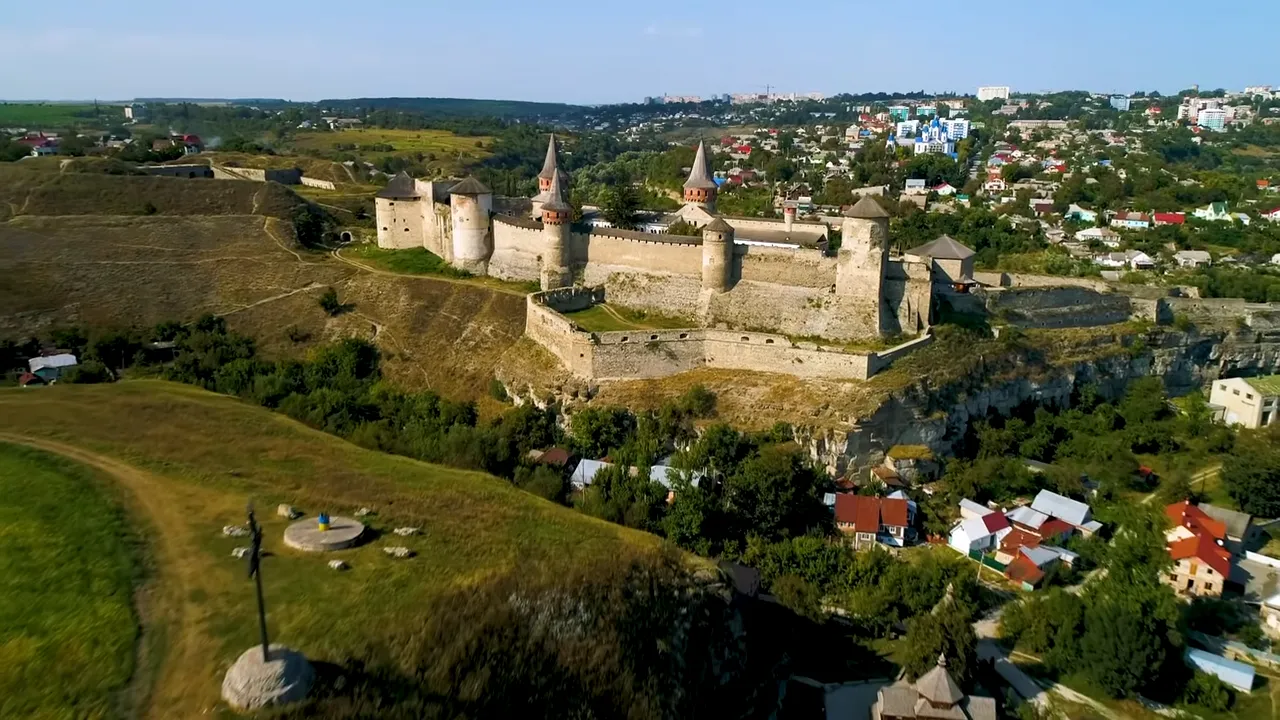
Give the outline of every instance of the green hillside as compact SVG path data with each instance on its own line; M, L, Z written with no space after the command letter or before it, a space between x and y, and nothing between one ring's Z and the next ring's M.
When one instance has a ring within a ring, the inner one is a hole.
M255 501L265 528L264 577L273 637L301 649L315 660L341 662L370 643L388 642L435 599L478 583L512 574L552 577L601 559L620 561L656 547L656 538L591 518L524 493L496 477L426 464L361 448L234 399L155 380L97 386L57 386L36 391L0 390L0 441L36 444L105 473L123 490L134 521L154 530L145 537L156 564L155 585L143 614L144 638L150 629L162 642L164 657L151 698L152 716L195 717L216 702L221 671L256 638L251 586L244 576L244 565L230 555L245 539L222 536L221 527L242 522L246 501ZM375 510L366 523L382 536L364 547L331 555L346 560L352 569L339 574L325 567L329 558L286 549L280 538L287 521L275 515L278 503L291 503L310 516L322 510L349 515L362 506ZM417 555L409 560L392 560L381 549L390 545L408 545ZM419 535L397 538L390 530L406 526L422 529Z

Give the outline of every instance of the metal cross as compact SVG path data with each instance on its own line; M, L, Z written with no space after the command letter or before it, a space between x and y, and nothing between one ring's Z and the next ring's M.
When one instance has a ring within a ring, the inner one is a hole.
M265 609L260 569L260 559L262 531L255 520L253 502L249 502L247 510L251 539L251 546L248 561L248 575L255 580L258 615L263 659L264 664L269 660L269 643L265 615Z

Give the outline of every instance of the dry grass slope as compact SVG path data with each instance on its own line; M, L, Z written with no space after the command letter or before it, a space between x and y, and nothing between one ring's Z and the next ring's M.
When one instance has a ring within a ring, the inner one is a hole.
M255 337L269 357L301 356L315 343L352 335L373 339L387 355L386 373L407 388L432 388L456 398L484 398L497 361L523 333L524 301L521 296L433 278L404 277L362 270L323 253L297 248L291 225L276 218L298 199L283 186L248 182L35 173L0 168L0 207L16 206L24 212L0 225L0 337L26 337L61 325L82 324L99 327L148 325L168 319L191 319L208 312L226 315L232 327ZM318 296L331 285L354 311L331 318L317 306ZM148 217L121 211L149 200L162 212Z
M230 551L244 540L221 536L221 526L242 522L245 501L255 500L265 527L264 576L273 638L299 648L316 660L336 661L390 636L444 593L508 572L556 574L587 560L625 557L654 548L657 538L588 517L529 495L492 476L440 467L362 449L262 409L189 387L152 380L97 386L59 386L38 391L0 390L0 438L10 442L23 438L109 472L130 494L129 509L156 531L147 535L158 560L153 606L144 611L144 636L164 642L164 656L148 717L196 717L217 707L218 683L229 662L256 639L251 587ZM320 557L284 548L280 536L287 522L273 513L277 503L291 503L312 515L321 510L349 513L364 505L377 510L367 524L387 536L364 547ZM391 544L410 546L418 555L404 562L390 559L380 549ZM348 560L352 569L338 575L324 566L330 556ZM421 527L422 534L404 539L388 534L399 526Z

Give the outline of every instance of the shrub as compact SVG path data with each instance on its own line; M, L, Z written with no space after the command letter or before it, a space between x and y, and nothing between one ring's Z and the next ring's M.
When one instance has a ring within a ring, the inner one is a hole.
M112 372L101 362L90 360L73 367L62 376L62 381L72 384L93 384L113 381Z
M1202 672L1197 671L1185 687L1183 698L1185 703L1197 705L1209 710L1219 712L1225 711L1231 706L1233 699L1231 691L1225 683L1215 676Z
M490 379L488 390L491 397L501 402L506 402L509 398L503 383L495 377Z
M330 316L337 316L343 311L343 307L334 288L329 287L322 295L318 302L321 308Z

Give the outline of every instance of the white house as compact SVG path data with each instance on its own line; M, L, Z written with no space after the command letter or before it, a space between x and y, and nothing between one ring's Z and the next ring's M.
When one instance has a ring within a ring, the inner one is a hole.
M1280 206L1275 208L1261 213L1261 217L1273 222L1280 222Z
M982 552L994 549L1004 537L1010 533L1012 528L1007 518L1001 513L987 508L977 503L966 499L961 501L960 508L962 519L953 526L948 536L948 544L959 552L967 554L974 551Z
M1094 258L1094 265L1115 269L1126 268L1133 270L1147 270L1154 269L1155 264L1152 258L1143 252L1131 249L1123 252L1114 252L1101 254Z
M1086 243L1091 242L1099 242L1108 247L1118 248L1120 244L1120 235L1114 231L1108 228L1091 227L1080 231L1075 234L1076 240Z
M1081 222L1088 223L1096 223L1097 217L1097 213L1091 210L1086 209L1074 203L1068 207L1065 217Z
M1207 251L1187 250L1183 250L1174 253L1174 259L1180 267L1187 268L1206 267L1211 264L1211 256Z

